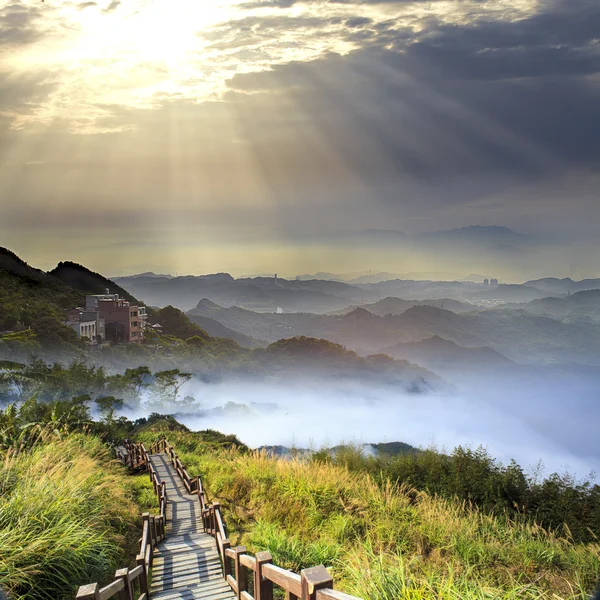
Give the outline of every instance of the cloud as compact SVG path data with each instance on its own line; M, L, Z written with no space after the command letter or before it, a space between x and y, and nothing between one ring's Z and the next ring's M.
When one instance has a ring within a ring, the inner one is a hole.
M597 32L600 28L600 5L592 0L395 2L233 2L224 10L175 1L161 13L161 3L103 1L93 10L77 10L77 3L28 5L19 3L0 5L0 44L5 44L0 87L0 191L10 190L27 207L99 201L80 191L92 187L111 204L121 197L148 210L167 202L174 216L185 202L221 224L227 211L238 210L240 230L260 223L277 221L288 236L303 228L356 228L367 220L376 229L391 220L402 230L406 221L431 229L451 218L453 226L481 222L516 223L535 212L557 180L570 182L564 193L578 207L585 205L587 228L600 221L600 211L592 208L582 183L600 160L600 72ZM42 160L35 179L24 181L16 175L15 165ZM562 221L556 207L546 228ZM307 206L321 216L308 218ZM43 37L44 45L29 43Z
M115 10L120 6L121 2L121 0L112 0L108 6L104 9L104 12L110 12Z
M9 46L16 47L32 43L41 37L44 33L39 29L38 20L41 15L41 10L29 7L18 1L10 4L0 5L0 48L3 46Z

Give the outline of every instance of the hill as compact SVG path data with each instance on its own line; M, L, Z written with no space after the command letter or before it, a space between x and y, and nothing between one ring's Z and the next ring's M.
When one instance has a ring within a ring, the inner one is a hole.
M236 307L226 308L203 301L188 315L205 315L240 333L262 340L275 341L284 337L303 336L325 338L362 354L382 352L395 345L410 342L419 342L436 336L468 348L489 347L512 360L529 364L567 363L587 365L600 363L600 325L562 322L547 316L539 316L522 309L492 309L467 312L460 314L433 306L416 304L397 315L389 314L378 316L360 307L344 315L280 314L257 313Z
M440 308L449 310L456 313L469 312L480 308L476 305L452 299L445 298L433 300L405 300L395 297L388 297L374 303L357 305L348 307L340 311L336 311L329 314L342 315L347 314L358 308L364 309L373 314L383 316L390 314L401 314L408 309L414 306L423 305L435 306Z
M542 316L546 316L561 320L561 321L572 320L582 317L588 317L597 323L600 323L600 290L581 291L564 298L549 297L538 300L534 300L519 307L530 313Z
M484 593L491 598L527 598L533 600L554 594L558 600L586 596L582 588L592 590L598 574L598 551L594 543L576 543L560 530L566 513L556 508L549 480L547 488L529 485L517 463L502 468L482 450L470 451L458 447L450 456L429 452L410 452L386 459L363 457L360 452L317 453L311 460L279 460L270 453L248 453L233 449L206 449L191 433L168 436L191 474L201 473L207 497L220 502L231 539L254 552L268 549L277 565L297 572L313 564L335 565L338 589L366 599L403 597L426 598L435 597L474 600ZM558 519L557 533L550 533L513 511L529 492ZM445 491L429 494L421 485L404 485L398 476L434 484ZM571 526L585 526L586 519L580 521L571 510ZM586 492L596 512L595 492L586 487ZM498 502L511 513L509 519L500 507L496 516L493 505ZM160 433L140 438L149 445Z
M228 328L218 321L201 315L190 315L188 312L188 317L191 322L199 326L211 336L231 339L243 347L248 348L255 348L262 347L264 344L255 339Z
M580 281L575 281L570 278L557 279L557 278L548 277L535 280L527 281L524 285L535 287L538 289L557 295L564 295L581 291L600 289L600 278L585 279Z
M73 262L62 262L49 273L33 268L9 250L0 247L0 333L5 332L0 341L0 356L23 359L32 353L51 350L69 354L73 357L82 355L85 349L74 330L64 325L64 310L85 304L85 294L104 294L106 289L138 304L143 304L129 293L103 276ZM153 322L159 321L163 325L164 333L184 339L196 336L207 340L211 337L199 326L191 322L184 313L170 306L158 311L147 309Z
M395 358L407 360L438 372L454 371L459 370L472 373L485 369L495 369L509 366L513 362L495 350L489 347L465 347L437 336L417 342L400 343L385 349L385 353Z
M326 340L301 336L277 341L266 348L254 350L252 354L253 361L272 375L282 374L303 376L308 375L353 379L364 381L371 380L387 384L400 386L409 393L419 393L443 388L446 384L436 374L421 367L405 361L399 361L383 354L362 357L338 344Z
M112 294L116 294L128 301L135 304L143 304L127 291L114 282L99 274L94 272L79 264L68 261L66 262L60 262L49 274L70 287L85 294L105 294L107 290Z
M79 304L83 299L82 294L66 285L58 279L30 266L9 250L0 247L0 333L5 333L0 344L0 353L3 357L9 354L17 357L24 357L44 347L49 347L78 352L78 341L75 332L63 324L64 309ZM5 332L14 332L9 335Z

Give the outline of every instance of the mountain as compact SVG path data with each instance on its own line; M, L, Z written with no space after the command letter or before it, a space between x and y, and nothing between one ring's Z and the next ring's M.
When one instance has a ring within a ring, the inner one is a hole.
M201 298L206 298L225 307L237 306L261 312L275 312L279 309L285 312L303 312L323 313L342 308L352 303L377 300L376 296L368 292L342 282L319 280L288 280L275 277L260 277L235 279L228 274L216 274L214 275L178 277L170 279L155 277L117 278L116 282L131 293L144 298L151 304L161 306L169 304L185 310L195 307Z
M388 314L400 314L408 309L418 305L424 305L437 306L458 313L467 312L479 309L479 307L472 304L451 299L445 298L437 300L405 300L394 297L387 297L377 302L369 304L363 304L359 306L350 306L340 311L336 311L330 314L347 314L357 308L361 308L366 310L375 315L384 316Z
M491 245L521 243L530 239L526 236L518 233L506 227L500 226L480 226L478 225L442 231L417 234L415 238L421 240L440 242L445 241Z
M229 329L249 337L270 342L274 342L280 339L302 335L312 337L327 337L330 330L331 317L309 313L288 313L284 314L255 312L239 307L223 307L204 297L195 308L186 312L187 316L192 320L202 317L209 318L220 323Z
M225 326L218 321L205 316L197 315L190 315L188 312L188 317L191 322L199 326L211 336L213 337L228 338L233 340L243 347L248 348L255 348L262 347L264 344L257 340L249 336L244 335Z
M519 307L530 313L538 315L551 317L562 321L588 317L594 322L600 323L600 289L579 292L563 298L548 297L530 302Z
M169 274L157 274L153 272L150 271L126 276L120 276L110 277L111 281L118 277L123 279L127 279L148 278L165 278L170 279L174 277L173 275Z
M518 233L504 226L484 226L477 225L441 231L426 232L409 235L397 230L368 229L351 232L343 232L331 237L337 241L346 241L385 245L394 244L408 244L448 243L473 244L489 246L496 246L517 244L532 241L528 236Z
M600 325L566 323L544 316L534 315L522 309L492 309L473 311L460 314L437 307L417 304L396 315L390 314L379 316L359 307L344 315L284 314L271 314L257 313L236 307L226 308L203 301L187 315L203 315L220 322L228 328L260 340L273 341L283 338L297 336L321 337L343 345L362 354L385 352L391 347L401 343L418 342L437 336L468 348L489 347L512 360L529 364L570 363L583 365L600 364Z
M523 285L531 286L554 295L564 295L581 291L600 289L600 278L586 279L579 281L575 281L570 278L565 278L561 279L549 277L535 280L528 281Z
M81 303L83 295L49 274L30 266L11 251L0 247L0 333L4 333L0 340L0 353L1 357L21 359L44 348L60 349L72 353L79 352L79 344L75 332L64 325L64 310Z
M132 303L139 304L144 304L139 301L131 294L114 282L99 274L94 272L79 264L68 261L66 262L60 262L49 274L58 279L70 287L86 294L105 294L107 290L112 294L116 294Z
M458 370L469 371L479 371L483 369L494 369L509 366L513 362L495 350L487 346L479 347L464 347L436 335L430 338L417 342L400 343L385 349L385 353L397 359L404 359L441 373Z
M483 284L465 281L437 281L397 279L395 280L384 281L374 284L361 284L356 286L381 298L392 297L403 298L407 300L417 300L422 301L423 297L434 300L451 299L468 302L475 299L477 294L489 290Z
M417 394L446 387L445 382L433 372L405 361L398 361L386 355L381 354L362 357L341 345L325 339L300 336L280 340L263 349L253 350L252 357L256 364L263 368L271 375L289 377L296 375L305 376L309 374L317 377L354 379L363 383L370 381L396 386L409 393Z

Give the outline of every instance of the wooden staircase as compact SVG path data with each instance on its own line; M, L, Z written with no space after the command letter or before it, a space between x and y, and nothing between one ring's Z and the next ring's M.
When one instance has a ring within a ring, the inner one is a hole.
M165 600L190 600L202 598L204 600L229 600L236 597L224 577L220 558L213 538L204 531L200 505L196 494L189 494L166 453L157 453L149 457L160 483L165 482L168 497L167 514L166 539L158 544L153 557L150 591L151 598Z
M102 588L96 583L80 586L75 600L155 600L271 600L275 598L289 600L362 600L333 589L333 578L322 565L304 569L298 574L274 565L270 553L265 551L250 555L244 546L231 547L218 502L209 503L200 478L190 476L171 444L164 437L147 450L143 444L135 444L128 441L115 449L118 457L134 472L147 469L158 499L159 511L158 515L142 514L142 535L135 568L125 568L117 571L113 582Z

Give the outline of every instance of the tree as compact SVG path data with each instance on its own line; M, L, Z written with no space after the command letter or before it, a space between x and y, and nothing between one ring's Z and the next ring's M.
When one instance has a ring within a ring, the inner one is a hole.
M123 406L123 400L115 398L114 396L106 396L95 399L95 402L99 410L103 420L106 424L111 425L115 420L114 416L116 410L120 410Z
M159 404L175 404L177 401L177 396L182 385L190 380L192 376L192 373L180 372L178 368L170 370L160 371L154 374L154 394Z

